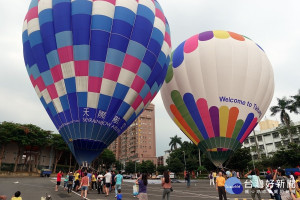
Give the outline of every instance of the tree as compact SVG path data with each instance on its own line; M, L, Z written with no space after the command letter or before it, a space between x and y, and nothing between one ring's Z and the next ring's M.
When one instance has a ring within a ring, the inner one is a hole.
M138 167L139 169L138 171L142 173L146 173L151 174L154 172L155 172L155 167L154 163L150 160L145 160L147 161L142 161L141 165L140 163Z
M280 119L283 124L289 129L290 129L290 124L291 122L290 117L288 113L288 111L291 112L297 112L297 111L293 105L293 100L289 99L288 99L285 97L284 97L281 99L277 98L277 102L278 101L276 106L272 106L270 109L271 113L271 116L275 116L276 114L280 113ZM290 138L290 142L293 142L292 137L292 133L289 133Z
M216 170L216 167L214 165L209 159L206 154L202 154L202 166L206 166L204 167L209 171Z
M157 171L159 174L163 174L165 170L166 172L167 168L167 167L162 165L158 165L160 166L157 166Z
M189 171L195 171L197 170L199 166L198 159L188 158L186 160L186 169Z
M119 171L123 169L123 165L122 164L118 159L115 163L116 170Z
M299 163L300 157L300 145L294 143L290 143L287 147L288 148L282 148L276 152L275 153L272 158L272 162L275 167L281 166L282 167L288 167L286 168L294 167Z
M171 141L170 141L169 145L171 149L171 152L174 148L176 151L178 143L180 146L182 144L181 137L178 137L176 134L174 137L170 137Z
M297 94L293 96L291 96L291 97L293 101L292 105L296 111L295 113L298 114L299 113L300 105L300 90L298 90L298 94Z
M51 136L51 132L50 131L46 131L35 125L31 124L26 124L21 126L25 129L27 138L26 146L29 151L29 157L26 157L26 161L30 161L28 163L28 172L30 172L32 170L33 166L34 163L36 169L37 166L39 157L39 156L41 153L41 148L49 144ZM34 158L35 162L33 163L31 162L32 158L32 151L34 151Z
M138 163L137 166L137 171L141 173L147 173L147 167L145 161L142 161L142 163Z
M17 156L15 160L14 168L14 172L18 171L17 170L17 168L20 158L20 156L23 155L24 147L30 143L29 138L27 135L29 132L28 128L27 128L20 124L16 123L12 123L15 127L12 131L12 136L11 141L16 143L18 147Z
M15 127L16 129L15 124L7 122L4 122L0 124L0 145L1 149L0 154L0 170L1 172L2 160L4 156L5 149L7 144L11 142L12 138L12 132L13 134Z
M276 128L278 131L283 137L282 136L282 141L284 141L284 139L290 135L296 135L298 134L297 129L296 125L295 127L293 123L291 123L289 128L286 126L281 126Z
M234 152L233 156L227 161L227 167L231 169L236 169L240 171L241 171L247 168L247 166L248 162L252 160L251 154L250 153L250 149L246 148L242 148Z
M131 173L135 173L135 166L136 168L135 163L136 162L130 161L126 163L125 166L125 172L129 174Z
M201 173L199 174L204 173L208 172L206 168L203 166L199 166L197 170Z
M53 173L56 173L56 169L58 161L60 160L62 155L65 151L69 151L69 149L67 145L60 134L54 134L50 135L52 136L50 140L51 141L51 145L54 147L55 151L55 162L54 166Z
M177 174L184 171L184 164L177 158L173 158L175 159L168 159L169 162L168 167L170 171L175 173L177 175L179 175Z
M111 150L107 149L103 149L105 150L101 153L99 158L105 166L106 169L110 168L111 165L116 162L116 159L114 154Z

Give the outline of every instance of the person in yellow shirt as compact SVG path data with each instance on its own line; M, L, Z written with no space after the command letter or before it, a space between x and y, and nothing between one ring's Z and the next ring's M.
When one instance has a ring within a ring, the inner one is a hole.
M22 200L21 193L22 192L19 191L15 192L15 195L10 199L13 200Z
M224 179L223 175L221 171L218 173L218 177L216 179L216 189L218 192L219 196L219 200L222 200L224 196L224 200L227 200L225 188L225 177Z
M296 194L296 198L300 198L300 172L296 172L295 175L297 178L295 184Z
M216 182L216 180L217 174L214 170L212 174L213 175L214 181L215 184Z
M97 190L96 183L96 179L95 174L92 174L92 190L95 190L93 189Z
M73 190L77 192L78 190L78 188L80 184L80 180L79 179L80 175L77 170L74 175L75 179L75 182Z

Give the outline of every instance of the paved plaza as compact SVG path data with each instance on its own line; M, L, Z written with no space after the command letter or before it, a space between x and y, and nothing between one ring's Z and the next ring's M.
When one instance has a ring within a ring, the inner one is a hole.
M0 178L0 194L5 194L10 198L17 190L21 191L23 200L40 200L43 195L44 197L46 193L50 194L53 200L63 199L66 200L77 200L81 199L79 194L74 192L68 194L61 186L58 192L54 192L55 181L57 181L53 178L27 177L29 178ZM171 194L171 200L178 200L189 199L193 200L200 199L218 199L217 194L215 187L209 186L209 180L196 180L198 181L193 181L190 188L187 188L183 180L181 183L172 183L174 190ZM148 190L149 200L162 200L162 189L158 179L149 181ZM122 186L122 192L125 200L130 199L137 199L132 196L132 192L133 180L126 180ZM103 194L97 194L97 191L94 190L90 190L88 196L88 200L115 200L113 192L107 197ZM251 199L249 194L245 194L245 190L241 195L232 195L228 194L228 199L232 200L236 199ZM266 194L263 194L263 199L268 199L270 195Z

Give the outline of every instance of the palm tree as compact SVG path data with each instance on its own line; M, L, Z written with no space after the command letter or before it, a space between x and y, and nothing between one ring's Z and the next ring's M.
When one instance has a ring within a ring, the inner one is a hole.
M290 97L294 100L293 101L292 106L293 106L295 111L293 111L297 114L299 114L300 110L300 90L297 92L299 93L293 96Z
M181 137L178 137L176 134L174 137L170 137L171 141L170 141L169 145L171 148L171 152L174 148L176 151L177 147L177 144L181 145L182 144Z
M293 105L293 103L294 101L285 97L281 98L283 99L277 98L277 100L278 102L276 106L272 106L270 109L271 112L271 116L275 116L276 114L280 113L280 119L283 124L288 128L286 129L290 130L290 126L291 122L289 114L286 112L297 112L297 111ZM292 133L293 132L289 131L290 141L291 143L292 141Z

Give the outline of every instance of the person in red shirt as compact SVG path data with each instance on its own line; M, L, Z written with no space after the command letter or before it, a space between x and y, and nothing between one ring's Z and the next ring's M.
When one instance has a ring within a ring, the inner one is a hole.
M84 172L84 177L82 177L80 186L81 190L81 198L83 198L83 194L84 192L84 197L86 200L87 196L87 192L89 185L89 179L86 172L85 174Z
M57 183L55 187L55 191L58 191L58 187L60 186L62 176L62 172L60 170L59 173L57 175Z

